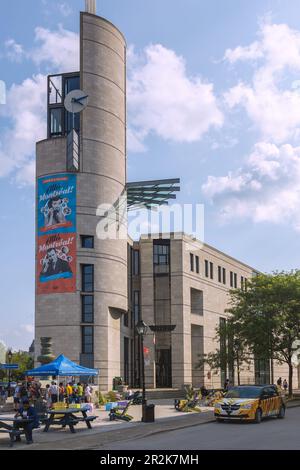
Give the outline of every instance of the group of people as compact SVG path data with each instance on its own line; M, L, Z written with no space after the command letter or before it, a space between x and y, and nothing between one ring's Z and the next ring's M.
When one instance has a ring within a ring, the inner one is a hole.
M280 376L279 379L277 381L277 386L284 389L285 393L287 393L288 387L288 383L286 379L285 378L282 382L282 378Z
M51 408L54 403L61 402L59 403L65 402L69 404L91 403L93 390L89 384L83 384L80 382L70 382L65 386L62 381L58 385L54 380L51 383L46 385L45 389L43 389L40 382L27 382L20 383L15 387L14 394L14 407L16 412L27 400L34 404L38 400L45 400L47 408Z
M49 384L46 385L45 397L47 404L49 408L55 403L60 402L60 403L65 402L69 404L91 403L93 389L89 384L83 384L80 382L76 383L74 382L70 382L65 386L61 381L57 386L56 382L52 381L51 385Z

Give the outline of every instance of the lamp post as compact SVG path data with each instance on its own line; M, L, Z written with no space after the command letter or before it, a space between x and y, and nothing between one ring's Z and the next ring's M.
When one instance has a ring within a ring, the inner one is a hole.
M8 374L8 397L12 396L11 395L11 370L9 367ZM13 354L11 349L9 349L7 354L9 366L11 365Z
M145 406L147 403L146 397L145 380L145 374L144 353L144 335L147 333L148 327L144 322L142 319L141 319L136 326L137 333L141 339L141 350L142 348L141 356L142 366L141 370L142 374L142 398L143 412L143 416L142 420L144 421L144 414Z

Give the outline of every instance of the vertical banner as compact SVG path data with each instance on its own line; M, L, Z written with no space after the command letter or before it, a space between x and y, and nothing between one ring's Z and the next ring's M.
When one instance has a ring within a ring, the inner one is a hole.
M43 294L68 293L76 292L76 175L72 174L59 174L40 178L38 179L37 223L37 294Z

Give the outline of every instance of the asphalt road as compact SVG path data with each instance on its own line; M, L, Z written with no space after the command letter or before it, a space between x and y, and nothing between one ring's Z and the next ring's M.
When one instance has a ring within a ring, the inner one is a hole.
M206 450L244 450L248 449L255 450L300 450L299 428L300 422L300 407L292 408L287 410L285 419L281 420L280 419L272 418L263 421L259 424L245 423L215 423L209 423L180 430L159 433L150 437L124 441L106 446L104 450Z

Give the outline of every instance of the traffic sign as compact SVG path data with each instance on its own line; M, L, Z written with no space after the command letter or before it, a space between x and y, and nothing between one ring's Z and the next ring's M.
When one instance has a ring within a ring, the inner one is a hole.
M17 364L1 364L0 368L2 369L11 370L19 369L19 365Z

